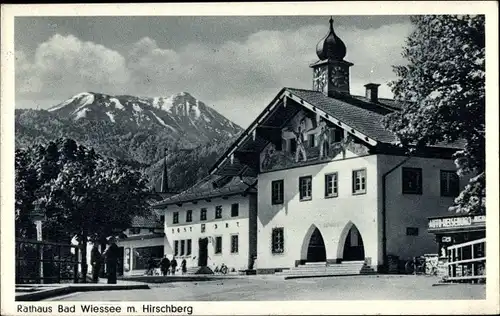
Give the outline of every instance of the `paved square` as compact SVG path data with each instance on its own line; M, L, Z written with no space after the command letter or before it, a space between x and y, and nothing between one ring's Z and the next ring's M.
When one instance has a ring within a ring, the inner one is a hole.
M105 291L73 293L67 296L51 299L66 301L243 301L302 300L447 300L460 300L485 299L486 286L482 284L457 284L433 286L439 280L433 277L419 276L372 276L339 277L317 278L285 280L274 276L257 276L233 279L218 280L195 282L183 282L156 284L150 284L151 289L145 290Z

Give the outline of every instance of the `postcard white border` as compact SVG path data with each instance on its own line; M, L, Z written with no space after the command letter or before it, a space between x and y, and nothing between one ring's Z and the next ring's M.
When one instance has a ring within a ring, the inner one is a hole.
M485 14L487 41L486 49L487 133L487 206L489 211L487 215L487 250L488 264L487 275L487 293L486 300L463 301L354 301L342 301L216 302L176 302L183 305L194 305L195 314L203 315L258 314L369 314L379 313L386 314L466 314L499 313L499 257L498 162L498 9L497 3L492 1L435 1L417 2L401 1L381 2L346 1L336 2L240 3L156 4L82 4L2 5L1 26L1 151L1 218L1 315L16 315L14 297L14 238L14 94L14 16L117 16L162 16L173 15L182 16L279 15L389 15L430 14ZM121 303L122 304L140 306L145 302ZM54 305L58 302L40 302L44 306Z

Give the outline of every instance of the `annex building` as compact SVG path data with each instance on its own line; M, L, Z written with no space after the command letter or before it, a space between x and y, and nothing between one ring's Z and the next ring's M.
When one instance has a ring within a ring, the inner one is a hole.
M398 146L396 136L383 128L382 120L386 115L402 110L395 101L378 97L378 84L366 83L366 95L358 96L350 94L350 67L354 64L345 60L346 46L335 33L331 18L329 32L316 46L318 61L310 65L312 72L312 90L283 88L259 115L211 168L209 177L186 191L157 203L155 207L165 214L165 253L187 259L188 267L218 266L222 263L235 270L254 269L259 273L271 273L288 270L313 262L330 265L354 261L363 262L364 267L381 271L391 255L403 260L428 253L437 253L434 236L427 232L427 217L447 215L449 207L466 181L458 178L451 155L459 146L446 144L430 147L409 156Z

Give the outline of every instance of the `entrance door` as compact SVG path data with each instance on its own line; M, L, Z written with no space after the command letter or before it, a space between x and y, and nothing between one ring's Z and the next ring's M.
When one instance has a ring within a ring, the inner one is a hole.
M322 236L318 228L316 228L311 236L308 247L307 260L307 262L326 262L326 251L324 241Z
M199 245L198 262L198 266L202 267L203 266L207 266L208 254L208 238L200 238L199 241Z
M364 260L365 256L364 251L363 241L359 232L357 228L353 225L347 234L344 246L343 259L345 261L351 261Z

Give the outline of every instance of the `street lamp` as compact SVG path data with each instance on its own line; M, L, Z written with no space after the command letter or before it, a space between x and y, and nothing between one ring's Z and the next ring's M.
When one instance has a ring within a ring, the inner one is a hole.
M36 227L36 234L37 238L36 238L38 242L42 242L43 239L42 234L42 223L45 219L45 213L41 211L36 210L31 213L31 217ZM43 244L39 244L39 251L40 265L39 269L40 277L40 283L43 284L43 275L44 277L43 268Z

